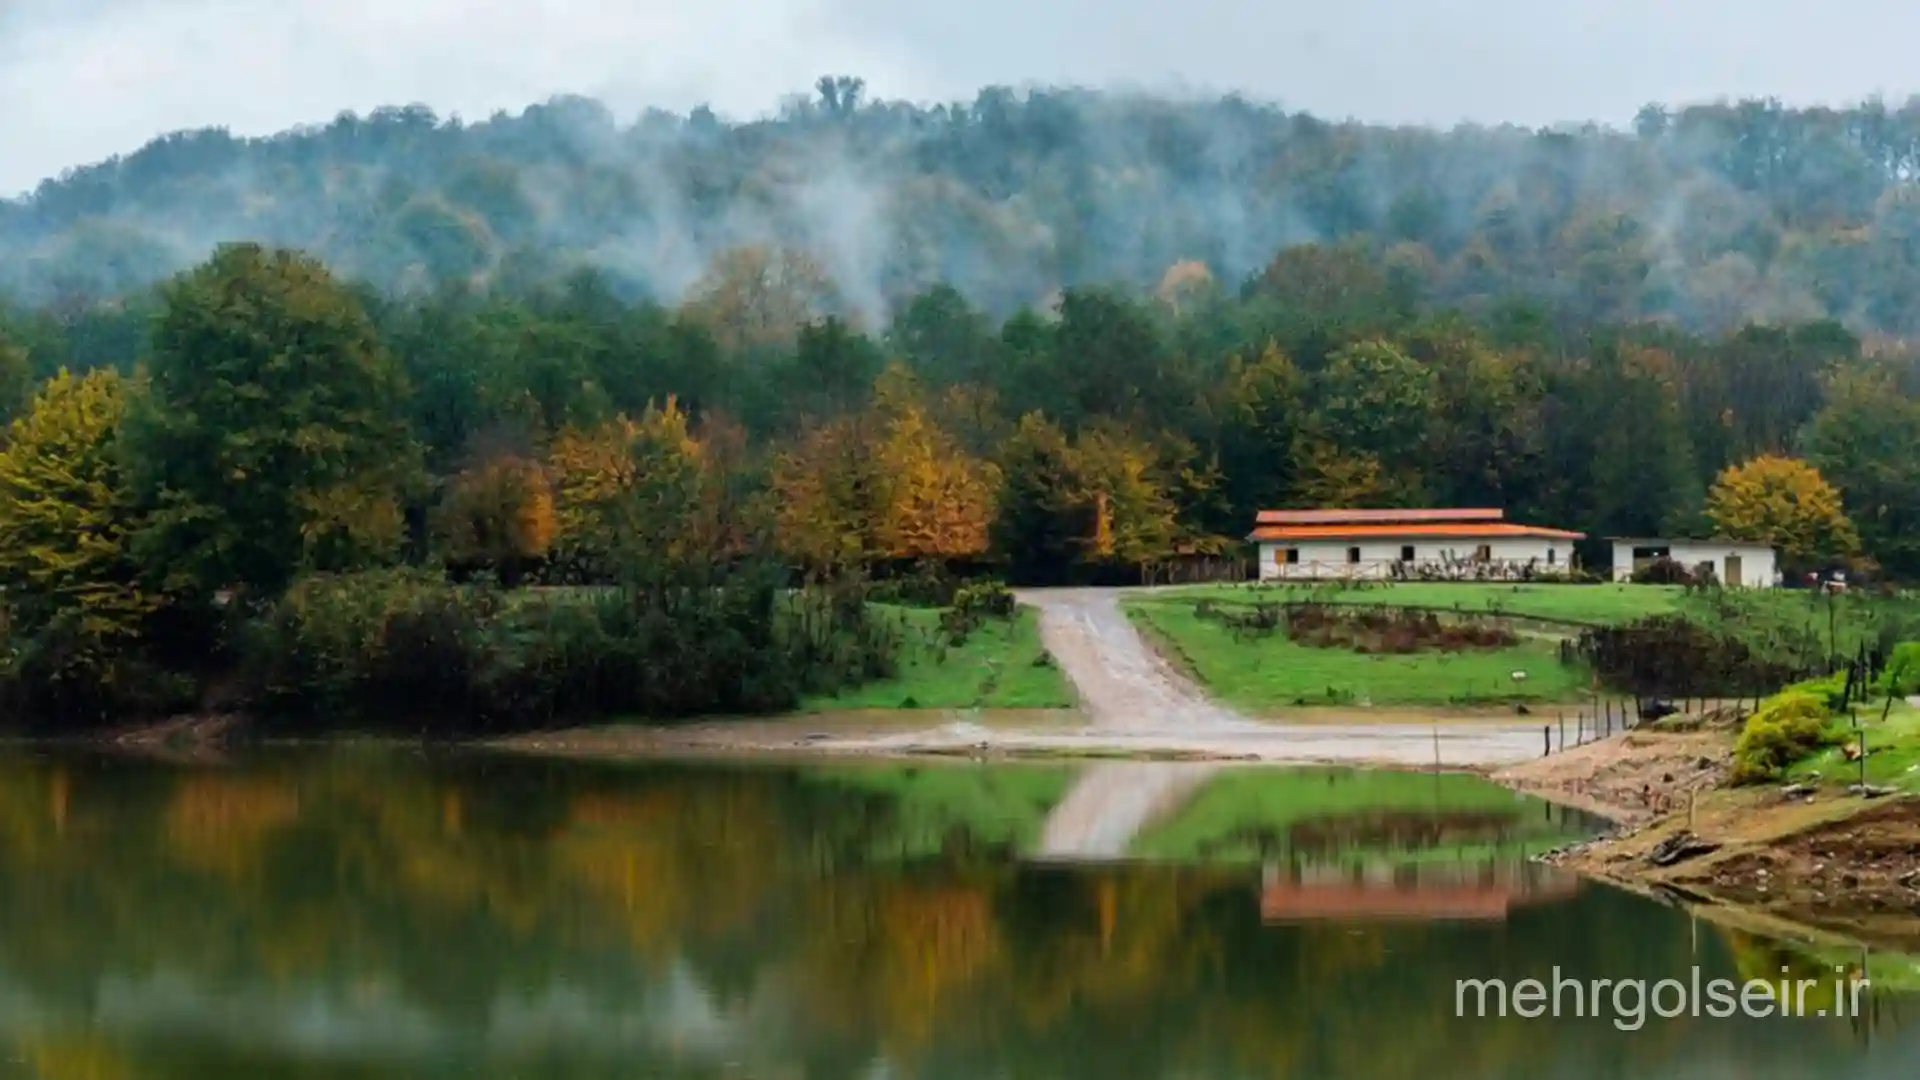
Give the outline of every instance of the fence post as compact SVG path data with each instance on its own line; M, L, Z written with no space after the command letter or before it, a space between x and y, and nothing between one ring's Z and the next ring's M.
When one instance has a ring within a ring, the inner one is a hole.
M1563 751L1565 748L1565 722L1564 711L1558 712L1558 722L1560 738L1560 744Z
M1543 739L1544 745L1543 756L1549 756L1552 752L1552 731L1550 727L1543 725ZM1562 740L1564 744L1564 723L1562 720Z

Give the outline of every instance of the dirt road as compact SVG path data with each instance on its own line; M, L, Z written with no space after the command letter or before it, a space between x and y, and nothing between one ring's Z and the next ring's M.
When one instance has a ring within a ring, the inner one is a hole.
M1021 593L1021 600L1039 609L1043 642L1075 687L1090 726L1077 738L1290 760L1390 760L1400 764L1431 764L1445 753L1439 727L1426 731L1404 725L1282 725L1251 720L1217 704L1148 645L1121 610L1114 590L1046 590ZM1038 854L1042 858L1118 857L1135 834L1160 815L1174 811L1223 765L1210 763L1133 763L1097 766L1087 771L1048 816ZM1485 724L1445 735L1456 765L1464 752L1485 761L1531 757L1538 729L1515 724L1491 729ZM1067 736L1051 736L1056 745Z

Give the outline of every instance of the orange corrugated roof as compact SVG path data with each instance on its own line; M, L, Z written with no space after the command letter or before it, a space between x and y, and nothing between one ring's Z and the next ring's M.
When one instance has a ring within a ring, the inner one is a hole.
M1390 524L1270 526L1255 529L1248 539L1256 541L1274 541L1336 539L1459 537L1466 538L1500 538L1523 537L1562 539L1583 539L1583 533L1504 522L1494 522L1481 524L1440 522L1428 524Z
M1261 510L1255 519L1257 525L1298 525L1377 524L1427 522L1487 522L1503 520L1504 511L1496 508L1380 509L1335 508L1296 510Z

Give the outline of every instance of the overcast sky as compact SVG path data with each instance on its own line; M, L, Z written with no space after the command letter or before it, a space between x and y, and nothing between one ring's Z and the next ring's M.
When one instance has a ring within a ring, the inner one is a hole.
M1449 124L1462 119L1540 124L1589 118L1624 124L1641 103L1771 94L1793 103L1842 102L1878 93L1900 100L1920 87L1912 46L1920 37L1920 5L1898 0L1086 0L188 0L0 0L0 194L20 191L65 168L133 149L161 132L216 124L254 135L382 105L420 102L474 119L567 92L599 95L623 113L648 105L682 109L704 102L733 117L764 113L824 72L862 74L875 95L923 100L967 98L982 84L1045 82L1232 90L1333 116Z

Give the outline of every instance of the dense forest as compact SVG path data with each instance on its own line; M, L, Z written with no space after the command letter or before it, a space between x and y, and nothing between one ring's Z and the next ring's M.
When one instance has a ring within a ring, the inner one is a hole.
M394 706L516 718L609 707L656 714L775 707L885 670L889 644L838 586L915 567L989 571L1019 582L1162 579L1199 559L1234 559L1256 509L1281 506L1485 505L1596 536L1720 532L1775 542L1794 571L1832 565L1920 576L1920 373L1900 342L1912 263L1897 220L1911 197L1920 113L1791 113L1763 103L1643 114L1636 134L1392 131L1333 125L1229 100L1203 105L1076 93L984 94L972 107L929 110L862 101L857 80L830 80L775 122L653 117L623 131L587 102L563 102L468 128L411 109L254 142L187 134L67 177L0 211L15 302L0 314L0 553L14 688L56 711L105 708L92 687L173 687L153 671L240 663L255 700L379 689ZM519 584L621 586L620 600L577 590L510 590ZM634 676L634 659L670 656L673 675Z
M812 252L837 285L836 304L880 323L895 303L946 282L998 317L1080 284L1152 285L1172 263L1195 259L1234 285L1293 243L1357 241L1422 302L1479 308L1519 293L1579 319L1670 321L1713 333L1753 320L1836 319L1862 335L1908 336L1920 319L1907 299L1920 279L1919 105L1795 110L1769 100L1643 111L1630 130L1463 127L1447 131L1334 122L1241 99L1183 100L1077 90L984 90L971 102L926 107L869 98L860 79L829 76L768 119L730 124L709 112L648 114L623 127L596 101L568 99L470 124L417 107L393 108L258 140L214 130L173 134L126 156L71 172L0 208L0 286L26 302L79 302L139 287L205 259L216 241L253 240L310 251L347 275L389 289L450 281L513 283L588 264L606 270L624 294L675 304L721 252L745 245L787 246Z

